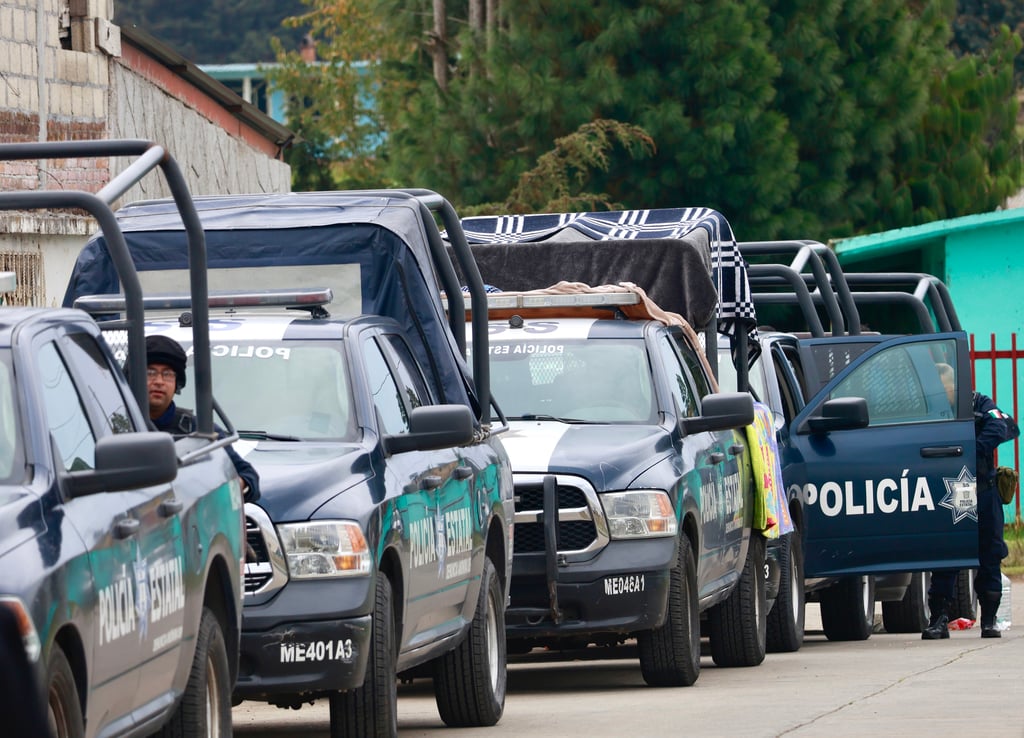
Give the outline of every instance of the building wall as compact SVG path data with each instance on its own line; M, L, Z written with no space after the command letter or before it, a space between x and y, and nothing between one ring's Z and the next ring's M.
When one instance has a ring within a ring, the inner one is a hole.
M4 0L0 7L0 142L24 142L119 138L147 139L163 145L176 160L195 194L289 191L290 171L273 146L224 109L128 44L122 44L119 29L112 24L113 0ZM18 272L19 291L7 300L11 304L60 305L77 251L94 226L92 219L69 213L0 213L0 272L8 267ZM57 161L0 162L0 190L53 189L96 191L131 162L127 159L94 158ZM150 174L144 186L132 188L116 204L170 194L158 176Z

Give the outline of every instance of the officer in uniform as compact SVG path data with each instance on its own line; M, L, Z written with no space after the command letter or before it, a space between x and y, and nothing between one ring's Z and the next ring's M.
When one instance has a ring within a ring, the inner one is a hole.
M172 398L185 386L187 358L182 346L168 336L152 335L146 338L147 370L147 385L150 418L157 430L179 435L184 435L195 431L195 417L191 410L177 407ZM242 458L230 445L225 448L241 479L244 500L248 502L257 500L260 495L258 474L253 466Z
M977 462L976 477L979 547L979 566L975 580L975 587L981 608L981 638L997 638L1002 636L996 626L996 614L1000 604L1002 589L1000 563L1009 553L1003 537L1004 523L1003 507L996 488L995 450L1002 443L1019 437L1019 428L1014 419L999 409L992 399L976 391L973 396ZM922 640L949 639L948 625L950 608L954 599L957 573L955 569L932 572L928 598L930 621L922 633ZM955 385L952 367L941 364L937 367L951 403L955 404Z

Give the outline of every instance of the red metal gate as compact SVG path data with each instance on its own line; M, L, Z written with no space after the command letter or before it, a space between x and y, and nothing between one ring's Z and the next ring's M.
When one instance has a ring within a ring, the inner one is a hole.
M1018 348L1016 332L1009 336L1010 349L997 349L996 334L989 334L989 348L979 348L976 344L976 334L969 334L973 386L977 388L979 379L989 378L991 390L988 394L1005 410L1009 410L1014 419L1020 422L1019 407L1019 390L1020 362L1024 357L1024 352ZM1021 496L1019 486L1012 504L1014 509L1014 522L1021 522ZM1020 473L1020 438L1013 442L1012 464ZM1005 450L1000 459L1004 465L1008 465Z

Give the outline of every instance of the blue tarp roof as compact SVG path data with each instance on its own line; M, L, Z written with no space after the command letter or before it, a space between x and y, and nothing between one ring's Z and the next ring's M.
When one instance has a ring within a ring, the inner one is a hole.
M473 393L468 371L448 327L440 297L418 200L370 193L300 193L197 197L194 202L205 232L209 269L254 268L310 267L314 285L317 265L358 264L362 313L391 316L404 326L419 360L434 376L428 378L446 402L465 402ZM127 205L116 214L139 272L172 272L187 269L187 252L183 227L173 202L161 200ZM91 238L77 259L64 299L64 306L71 306L78 296L118 293L121 287L101 233ZM439 361L431 352L447 344L456 361Z

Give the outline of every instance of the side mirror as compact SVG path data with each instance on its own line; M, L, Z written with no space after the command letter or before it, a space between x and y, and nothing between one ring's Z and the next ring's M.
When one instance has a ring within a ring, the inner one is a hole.
M95 469L70 472L69 490L73 498L96 493L123 491L172 482L177 477L178 463L173 436L163 432L139 432L112 435L100 439L95 446Z
M466 405L450 404L442 405L423 406L413 409L409 419L410 430L408 433L384 436L382 440L385 453L389 455L414 450L425 451L467 444L473 440L475 424L472 412Z
M869 426L869 414L866 400L861 397L848 397L828 400L821 407L821 415L809 417L807 423L812 433L826 433L830 431L863 428Z
M679 422L684 433L691 434L708 431L716 431L741 428L752 423L754 418L753 397L747 392L709 394L702 399L702 415L694 418L684 418Z

